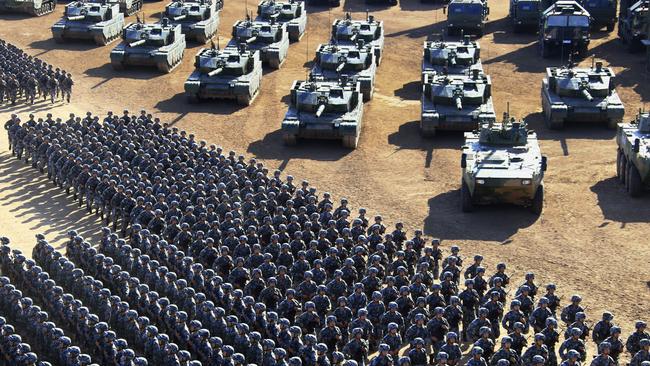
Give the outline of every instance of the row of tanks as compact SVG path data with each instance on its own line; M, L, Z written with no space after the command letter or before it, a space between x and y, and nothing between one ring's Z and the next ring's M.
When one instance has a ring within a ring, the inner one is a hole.
M384 39L384 22L376 20L372 15L367 14L365 19L353 20L349 13L344 18L335 20L332 26L330 43L318 46L312 69L307 80L298 80L293 83L290 92L290 104L281 125L283 140L286 145L295 145L300 138L341 139L344 147L353 149L357 147L362 126L364 103L372 99L374 91L375 75L382 58Z

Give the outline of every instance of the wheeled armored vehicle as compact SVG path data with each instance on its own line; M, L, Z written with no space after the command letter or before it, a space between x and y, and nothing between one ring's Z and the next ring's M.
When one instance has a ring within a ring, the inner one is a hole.
M626 45L629 52L634 52L642 50L646 44L647 40L650 35L648 31L649 26L648 21L648 14L650 7L650 0L640 0L625 8L626 2L621 2L621 9L618 24L618 35L622 42Z
M26 13L33 16L41 16L53 12L56 6L56 0L0 0L0 13Z
M602 29L604 26L608 32L613 31L617 21L618 0L580 0L580 4L585 8L590 15L592 19L591 25L593 29Z
M353 20L350 13L346 13L344 19L338 19L333 22L331 35L331 39L340 45L356 44L358 40L362 39L367 44L371 44L375 53L377 65L380 65L381 61L384 44L384 30L383 21L377 21L373 15L366 14L366 20Z
M422 75L426 73L433 73L440 74L444 73L451 74L467 74L475 70L483 71L480 59L480 46L478 42L471 40L469 35L466 35L461 42L453 41L425 41L423 48ZM424 81L424 75L421 80Z
M541 12L542 2L539 0L510 0L509 5L509 16L513 29L515 33L526 30L532 30L537 31L539 25Z
M55 41L60 42L72 39L89 39L94 41L98 45L103 46L119 38L125 25L124 16L119 10L119 4L106 2L100 3L91 3L80 1L76 1L70 3L65 6L64 16L51 27L52 34Z
M485 25L489 12L487 0L451 0L447 6L443 11L447 12L447 24L446 26L448 35L467 34L473 34L481 37L484 33Z
M542 57L548 57L554 53L577 53L581 56L586 55L590 41L590 35L591 17L587 10L575 1L567 0L559 0L544 11L541 16L539 34L539 46Z
M182 32L185 36L187 40L194 40L199 43L204 44L216 34L220 21L221 8L217 5L222 3L215 0L197 0L193 1L175 0L166 6L164 15L175 24L180 24Z
M650 188L650 113L640 111L633 122L618 125L616 138L618 146L617 153L617 175L619 182L624 184L629 195L633 197L637 197L642 195L644 191Z
M289 47L289 40L286 23L279 23L272 19L268 21L251 20L247 15L247 19L238 21L233 25L232 34L232 39L229 44L230 47L238 47L239 44L246 43L251 49L260 51L261 58L264 64L268 64L272 69L279 69L286 59Z
M300 40L306 31L307 23L307 14L305 6L305 1L295 0L282 1L270 0L262 0L258 6L258 20L269 21L272 19L281 23L286 23L290 42L296 42Z

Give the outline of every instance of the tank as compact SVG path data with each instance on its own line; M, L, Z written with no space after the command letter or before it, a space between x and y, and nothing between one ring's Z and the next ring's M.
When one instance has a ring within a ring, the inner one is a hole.
M252 50L259 50L263 63L274 69L279 69L286 59L289 47L289 41L286 23L277 22L272 19L269 21L251 20L248 15L246 19L238 21L233 25L232 34L232 39L229 45L231 47L238 47L239 44L246 43Z
M471 73L471 70L476 70L483 71L480 59L480 44L476 41L471 40L469 35L465 35L462 42L438 40L440 41L425 41L423 49L422 75L426 73L447 74L466 74ZM424 81L424 76L422 76L422 82Z
M132 15L141 10L143 4L143 0L113 0L110 2L118 3L120 6L120 12L122 12L125 16L129 16Z
M362 40L358 40L356 45L319 44L311 74L314 79L322 79L332 81L337 81L343 76L350 80L358 82L365 102L371 100L374 92L374 84L377 67L373 50L371 45L367 44Z
M577 53L581 56L586 55L590 41L590 35L591 17L587 10L575 1L560 0L553 4L542 13L539 32L539 47L542 57L548 57L555 53Z
M541 153L536 133L528 129L525 122L510 118L506 112L501 123L483 123L479 129L465 134L465 143L462 147L461 164L462 173L461 192L461 207L463 212L471 212L476 205L495 204L513 204L528 207L535 214L540 215L543 209L544 190L543 179L547 166L547 159Z
M35 16L41 16L53 12L56 6L56 0L0 0L0 13L26 13Z
M613 31L617 20L618 0L581 0L580 2L583 7L588 11L592 18L592 22L591 25L593 29L602 29L604 26L608 32Z
M617 133L616 138L618 147L617 152L617 176L620 183L624 184L629 195L633 197L638 197L650 188L650 113L639 111L635 119L629 123L622 123L617 126Z
M193 40L202 44L206 43L217 31L219 25L220 19L221 8L215 0L200 0L194 1L174 0L166 6L164 16L168 18L175 24L180 24L183 33L187 40Z
M71 39L89 39L94 41L98 45L103 46L119 38L125 25L124 16L119 10L119 4L106 2L100 3L89 3L81 1L74 1L65 6L64 16L51 27L51 29L54 39L58 42Z
M629 52L636 52L642 50L642 48L646 46L649 34L648 29L648 11L650 8L650 0L639 0L627 8L623 2L621 4L621 11L619 19L618 35L622 42L626 45Z
M184 85L185 91L191 103L202 99L231 99L236 100L238 104L248 106L258 95L262 79L262 63L259 50L250 50L245 43L237 47L227 47L221 50L213 44L211 48L202 48L195 57L195 70L189 77Z
M180 24L173 25L167 18L163 18L160 23L153 23L145 24L140 22L127 25L122 34L123 41L111 51L110 56L112 66L116 70L122 70L126 65L154 66L158 68L161 72L168 73L172 71L182 60L186 46L186 42L185 37L182 33Z
M617 124L621 122L625 111L624 106L615 89L614 84L615 73L610 67L603 67L602 62L598 62L590 68L577 68L570 64L565 67L550 67L546 69L546 75L542 81L541 94L543 111L546 125L552 129L559 129L563 127L565 122L605 122L609 128L616 128Z
M542 5L540 0L510 0L509 7L509 16L514 32L517 33L523 31L537 30L539 26L541 10Z
M447 35L466 34L473 34L479 36L483 36L485 25L489 11L487 0L451 0L447 6L443 10L447 15Z
M483 123L494 122L496 118L493 105L491 91L491 78L477 70L473 70L471 75L445 75L425 74L422 88L420 129L423 136L434 136L437 130L471 131L477 128Z
M294 81L290 94L290 106L281 125L284 143L288 145L295 145L298 138L335 139L341 139L344 147L353 149L357 147L362 126L363 110L362 96L359 83L342 77L340 81L333 81L318 80L311 78L307 81Z
M258 4L258 20L269 21L273 18L280 23L286 23L288 35L291 42L296 42L300 40L306 31L307 23L307 14L304 1L292 0L287 1L263 0Z
M338 19L333 22L331 35L331 39L340 45L355 44L358 39L363 39L366 44L371 44L375 53L377 66L381 63L382 55L384 44L384 30L383 21L376 20L374 16L367 13L365 20L352 20L350 13L346 13L344 19Z

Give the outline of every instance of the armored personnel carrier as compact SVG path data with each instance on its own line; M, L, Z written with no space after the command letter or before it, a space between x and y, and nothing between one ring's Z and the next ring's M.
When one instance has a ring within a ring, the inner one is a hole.
M440 41L425 41L423 49L422 74L429 73L435 73L440 74L444 73L451 74L469 74L473 70L483 71L480 59L480 46L478 42L470 40L470 35L465 35L462 42L455 42L439 40ZM424 81L424 75L421 80Z
M442 10L447 13L447 35L466 34L474 34L480 37L484 32L485 25L489 11L487 0L451 0L446 8Z
M288 145L295 145L298 138L337 139L341 139L344 147L353 149L357 148L360 132L362 127L363 107L362 97L359 83L343 77L338 81L328 81L312 79L305 81L295 81L292 86L290 94L291 100L289 108L282 123L282 131L284 143Z
M266 21L270 22L272 18L281 23L286 23L290 42L296 42L301 39L305 32L307 24L307 13L305 7L305 1L293 0L284 1L268 0L262 0L258 6L258 20Z
M333 22L331 35L331 39L340 45L356 44L357 40L361 39L367 44L371 44L375 53L377 65L380 65L381 61L384 44L384 30L383 21L376 20L373 15L366 14L366 20L352 20L350 13L346 13L344 19L338 19Z
M0 0L0 13L26 13L35 16L41 16L53 12L56 6L56 0Z
M540 0L510 0L509 11L509 17L515 33L525 30L534 30L536 31L539 26L540 18L542 4Z
M81 1L74 1L65 6L65 10L64 17L52 26L51 29L55 41L60 42L70 39L91 39L98 45L103 46L119 37L125 24L124 16L119 10L119 4L115 3L88 3Z
M357 45L320 44L318 48L311 74L314 79L322 79L330 81L335 81L339 80L341 76L345 76L350 80L358 82L364 101L370 101L374 92L374 83L377 66L375 60L375 54L372 49L372 46L367 44L362 40L358 40Z
M186 46L185 36L182 33L180 24L173 25L167 18L163 18L160 23L152 23L148 24L140 23L131 23L124 29L122 35L123 41L111 51L110 56L112 66L116 70L122 70L126 65L156 66L161 72L168 73L174 69L182 60Z
M602 62L598 62L590 68L577 68L572 65L558 68L550 67L546 69L546 75L542 82L541 93L543 111L546 125L552 129L559 129L563 127L565 122L571 121L582 122L606 122L609 128L616 128L617 124L622 121L624 113L624 106L614 87L615 72L609 67L603 67Z
M239 44L246 43L252 50L259 50L263 63L267 64L274 69L279 69L284 62L287 56L289 45L289 39L287 29L287 24L276 22L272 17L269 22L265 21L252 21L248 15L245 20L238 21L233 25L232 34L233 39L230 42L229 47L238 47Z
M421 133L425 136L434 136L437 130L448 130L471 131L477 128L483 123L494 122L496 117L493 105L491 91L491 78L477 70L473 70L471 75L445 75L425 74L421 102L421 120L420 125Z
M650 114L640 111L634 121L626 124L619 124L617 128L617 142L618 146L617 161L617 176L620 182L626 185L626 189L630 196L635 197L641 196L646 189L650 188Z
M627 45L628 52L635 52L641 50L645 44L648 37L650 35L648 31L648 12L650 8L650 0L640 0L625 8L625 2L621 2L621 10L619 20L618 35L622 42Z
M506 112L502 123L483 123L479 129L465 134L465 143L462 148L461 163L462 172L461 193L462 211L471 212L476 205L502 203L514 204L529 207L532 212L538 215L542 212L544 195L543 178L547 165L547 158L541 155L536 134L532 131L527 129L525 122L510 118Z
M591 19L590 15L581 5L574 1L563 0L559 0L544 11L541 16L539 35L539 46L542 57L548 57L554 53L577 53L583 57L587 51L590 40L590 33Z
M212 48L202 48L195 57L195 70L189 77L184 85L185 91L190 101L197 101L201 99L235 99L238 104L247 106L255 99L258 94L262 79L262 63L259 50L250 50L244 43L237 48L229 47L222 49L216 48L213 43Z
M217 2L214 0L198 0L194 1L174 0L166 6L164 16L173 21L173 23L181 25L182 32L185 36L187 40L194 40L203 44L207 42L217 31L220 20L220 16L221 8L217 7Z

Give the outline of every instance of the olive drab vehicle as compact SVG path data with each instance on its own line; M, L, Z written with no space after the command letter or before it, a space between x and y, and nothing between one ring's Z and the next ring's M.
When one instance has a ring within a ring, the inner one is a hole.
M259 50L263 63L268 65L274 69L279 69L286 59L289 47L289 40L286 23L277 22L272 17L270 21L251 20L250 15L247 15L246 19L237 21L233 26L232 33L232 39L229 44L229 47L237 47L242 43L246 43L250 49Z
M194 40L202 44L206 43L217 31L220 21L220 16L222 5L222 1L210 0L194 0L190 1L180 0L174 0L166 6L164 16L171 20L175 24L180 24L182 32L185 36L187 40Z
M472 131L483 123L494 122L496 118L491 93L491 78L477 70L473 70L471 75L465 75L425 74L422 90L421 105L421 114L420 129L423 136L434 136L438 130Z
M462 41L446 41L442 40L436 41L425 41L423 48L422 73L422 83L424 80L424 74L430 74L434 73L439 74L467 74L475 70L483 71L482 65L480 59L480 45L477 41L471 40L469 35L465 35Z
M636 52L642 50L644 46L647 46L647 40L650 35L648 21L650 5L650 0L640 0L632 3L628 0L622 0L621 5L619 19L618 35L622 42L626 45L629 52Z
M41 16L53 12L56 6L56 0L0 0L0 13L26 13L35 16Z
M542 57L548 57L554 53L577 53L581 56L586 55L590 41L590 34L591 18L589 13L581 5L574 1L566 0L559 0L543 11L540 21L539 36L539 47Z
M542 82L541 93L543 112L546 125L552 129L559 129L563 127L565 122L605 122L609 128L616 128L617 124L621 122L625 111L624 106L615 89L614 84L615 73L610 67L603 67L602 62L597 62L589 68L576 68L570 64L565 67L550 67L546 69L546 75Z
M259 50L250 50L245 43L237 47L227 47L221 50L213 44L211 48L202 48L195 57L195 70L189 77L184 85L185 91L190 101L194 102L203 99L235 99L238 104L247 106L255 99L259 92L262 79L262 63Z
M641 196L646 189L650 188L650 114L645 112L640 111L633 122L618 125L616 138L618 146L617 153L617 176L619 181L625 185L626 189L630 196L635 197Z
M161 72L168 73L174 69L182 60L186 46L186 42L185 37L182 33L180 24L173 25L167 18L163 18L160 23L151 23L147 24L138 22L127 25L122 34L123 41L111 51L110 57L112 66L116 70L122 70L127 65L150 66L156 66Z
M55 41L60 42L72 39L87 39L92 40L98 45L103 46L119 38L125 25L124 15L119 10L119 4L106 2L98 3L91 3L80 1L74 1L65 6L64 16L51 27L52 34Z
M447 13L447 22L446 27L448 35L467 34L473 34L480 37L484 34L485 24L488 19L489 11L487 0L451 0L447 6L442 10Z
M527 129L525 122L509 118L505 112L502 123L482 123L479 129L465 134L465 143L462 147L461 164L462 173L461 188L461 207L463 212L471 212L477 205L506 203L529 207L532 212L538 215L542 213L544 194L543 179L547 164L547 159L541 154L536 133Z
M374 16L367 13L365 20L353 20L350 13L346 13L344 19L338 19L333 22L331 35L331 39L340 45L355 45L360 38L367 44L372 45L376 58L376 64L380 66L384 44L384 28L383 21L376 20Z
M541 11L542 13L542 4L541 0L510 0L509 5L509 16L513 29L515 33L526 30L532 30L537 31L539 26Z
M358 83L343 77L337 81L316 80L312 78L307 81L294 81L290 94L291 99L290 105L282 123L282 131L284 143L288 145L295 145L298 138L333 139L341 139L344 147L353 149L357 147L362 126L363 110L362 94Z
M343 75L349 80L358 82L364 101L368 101L372 98L374 91L375 78L377 67L372 47L361 39L354 45L322 44L318 46L314 63L311 73L312 77L317 80L338 81Z
M258 6L258 20L269 21L273 18L280 23L286 23L290 42L296 42L300 40L306 31L307 23L307 14L304 1L296 0L281 1L271 0L262 0Z

